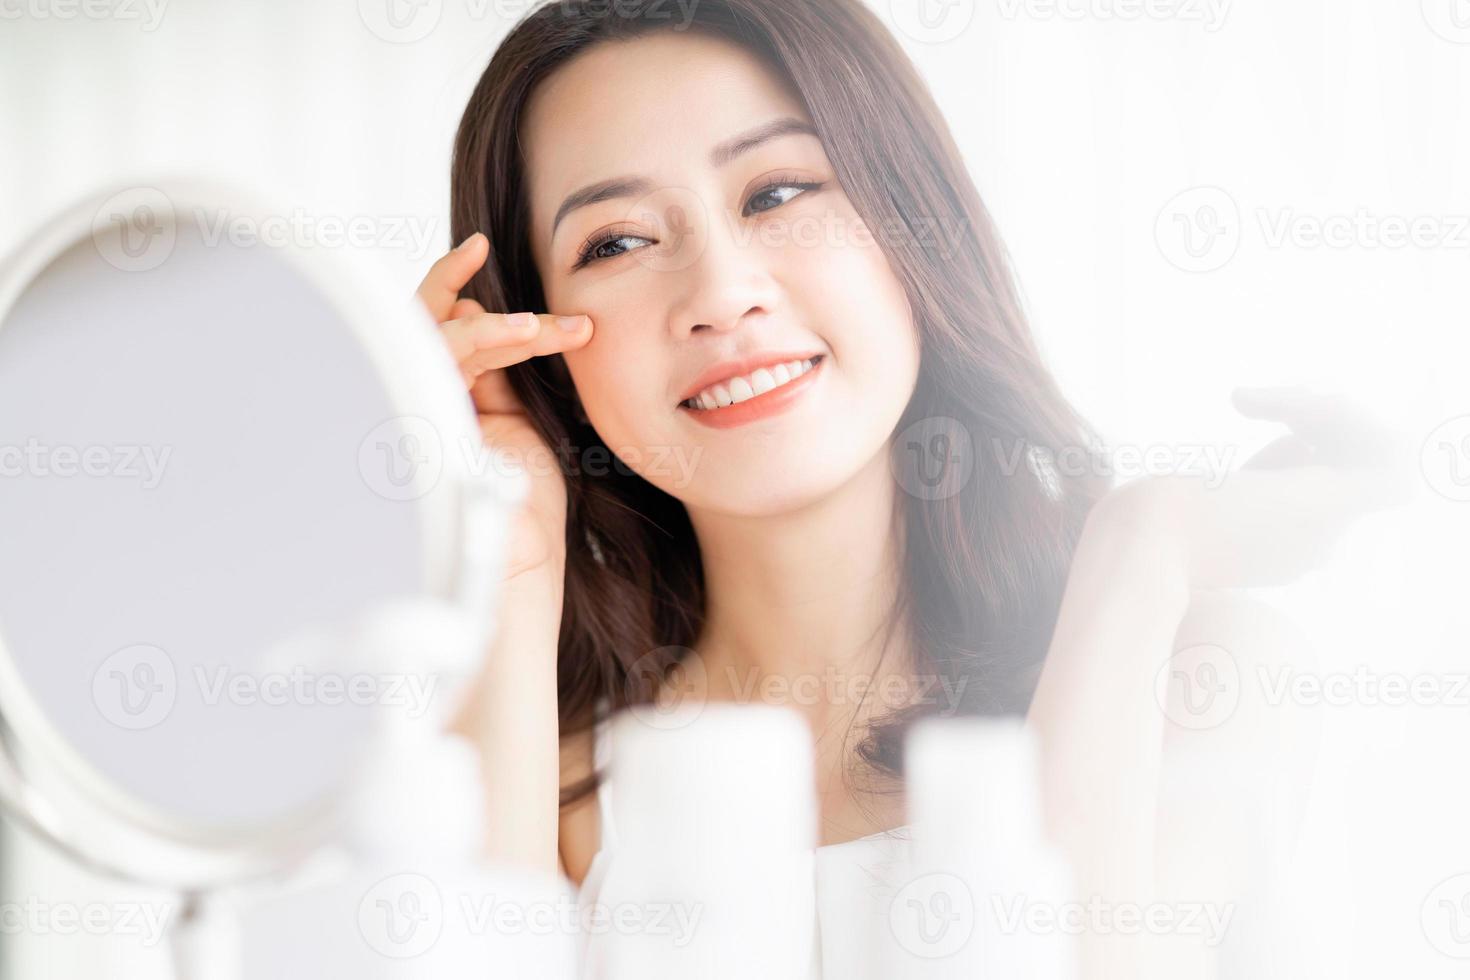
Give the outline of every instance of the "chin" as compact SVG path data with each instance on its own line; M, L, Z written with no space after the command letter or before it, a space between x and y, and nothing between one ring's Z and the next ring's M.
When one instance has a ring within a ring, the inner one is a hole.
M771 517L794 512L819 502L837 492L863 469L870 456L835 459L830 445L820 452L791 451L778 460L769 452L759 453L759 458L715 460L708 451L702 457L694 478L684 487L660 486L691 509L744 517Z

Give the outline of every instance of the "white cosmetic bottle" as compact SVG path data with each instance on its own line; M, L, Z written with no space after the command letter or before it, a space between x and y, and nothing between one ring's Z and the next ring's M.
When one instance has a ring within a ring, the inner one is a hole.
M588 939L586 965L588 980L806 980L810 976L816 929L814 862L816 812L811 735L797 712L770 705L685 704L673 710L645 708L625 710L611 721L611 807L617 827L617 844L594 902L597 916Z
M980 718L925 719L912 728L904 749L913 837L906 880L901 881L888 912L893 941L884 942L885 976L897 980L1075 980L1077 974L1075 939L1066 917L1076 908L1070 869L1059 851L1047 842L1043 828L1037 745L1033 734L1018 721Z

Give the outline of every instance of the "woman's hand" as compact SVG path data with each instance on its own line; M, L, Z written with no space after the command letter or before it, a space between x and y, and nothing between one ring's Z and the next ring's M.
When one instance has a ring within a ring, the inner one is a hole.
M475 300L458 298L461 289L485 263L489 248L487 237L478 232L435 262L416 292L433 317L451 351L478 412L485 443L496 455L497 465L513 465L525 471L530 480L531 492L515 520L506 567L507 581L529 572L546 572L558 588L565 560L566 484L556 456L535 431L509 384L504 368L531 358L577 349L592 339L592 324L587 316L560 317L549 315L489 313Z
M541 440L508 382L504 369L532 358L575 349L591 340L590 318L490 313L473 300L459 298L459 292L488 259L489 241L478 232L434 264L417 291L448 344L477 410L484 439L497 464L517 465L529 478L530 491L515 520L499 602L501 610L495 637L473 688L449 726L451 732L467 737L479 752L485 788L486 860L499 864L519 864L555 874L560 868L558 843L560 771L558 702L556 669L565 559L567 494L563 473L554 454Z
M1098 503L1092 520L1146 532L1171 551L1169 564L1183 571L1189 589L1275 586L1291 581L1322 563L1345 528L1360 516L1407 501L1413 485L1414 453L1410 443L1343 397L1318 395L1299 388L1277 389L1241 388L1234 393L1235 406L1248 417L1285 423L1292 431L1266 447L1213 488L1198 479L1180 476L1140 480L1123 486Z

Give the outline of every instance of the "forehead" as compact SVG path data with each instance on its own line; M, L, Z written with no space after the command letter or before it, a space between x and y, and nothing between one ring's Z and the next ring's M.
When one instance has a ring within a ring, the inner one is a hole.
M544 241L555 205L566 194L589 183L618 176L640 174L675 184L690 177L689 167L709 168L708 151L723 139L783 114L808 118L799 100L761 59L735 43L706 34L663 31L629 40L598 42L541 81L528 102L520 133L536 237Z

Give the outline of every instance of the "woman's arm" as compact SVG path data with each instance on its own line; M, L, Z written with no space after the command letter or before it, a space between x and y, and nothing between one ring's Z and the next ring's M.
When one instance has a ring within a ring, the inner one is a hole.
M480 753L487 807L486 859L494 862L518 864L552 872L561 871L558 841L560 774L559 729L556 665L563 592L562 571L553 563L547 563L504 581L499 602L502 612L497 634L471 695L452 728L472 739Z
M1147 905L1153 892L1156 813L1165 721L1155 696L1155 677L1171 653L1174 636L1188 609L1189 591L1183 557L1164 510L1168 497L1140 489L1107 498L1093 510L1076 550L1055 632L1028 717L1041 742L1043 787L1049 833L1071 861L1081 899ZM1143 958L1135 937L1088 935L1083 939L1084 976L1140 976Z

